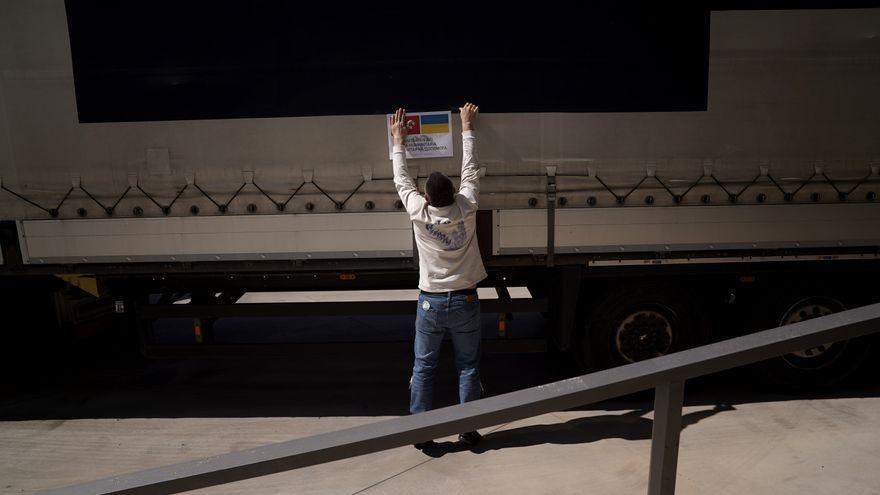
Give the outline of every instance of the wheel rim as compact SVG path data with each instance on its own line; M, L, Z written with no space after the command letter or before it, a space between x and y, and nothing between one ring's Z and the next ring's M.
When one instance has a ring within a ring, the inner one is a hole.
M671 320L663 312L653 309L642 309L629 314L617 327L615 334L615 345L617 353L623 360L630 363L664 355L671 349L673 340L673 330Z
M817 346L797 351L784 355L783 358L790 366L801 369L817 369L828 365L840 356L848 341L824 343ZM835 313L844 309L843 304L836 300L828 298L806 298L795 303L784 313L780 320L780 326L792 324Z

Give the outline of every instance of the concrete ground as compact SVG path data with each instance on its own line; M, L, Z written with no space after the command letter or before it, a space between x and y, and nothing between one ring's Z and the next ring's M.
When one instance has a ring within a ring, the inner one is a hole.
M42 354L25 359L4 373L0 397L0 494L31 493L94 479L369 423L406 413L411 351L399 345L368 353L336 352L331 344L325 352L277 357L141 360L112 348L67 349L51 357ZM651 393L642 393L578 409L548 414L483 430L484 443L467 450L445 438L429 455L408 447L200 490L203 494L569 494L625 494L646 492L652 413ZM752 370L739 370L687 382L678 482L678 494L880 494L880 387L876 365L834 392L795 397L769 392ZM567 372L548 354L489 354L484 357L483 378L489 394L502 393L563 378ZM456 387L450 355L442 359L435 404L441 406L456 402Z
M206 494L413 494L491 494L644 493L646 489L651 428L650 412L639 409L572 411L549 414L484 430L485 442L469 451L443 442L432 458L409 447L195 491ZM677 494L880 494L880 397L780 401L685 408ZM144 418L0 422L0 471L3 493L32 493L40 490L377 421L380 417L304 417L296 418Z

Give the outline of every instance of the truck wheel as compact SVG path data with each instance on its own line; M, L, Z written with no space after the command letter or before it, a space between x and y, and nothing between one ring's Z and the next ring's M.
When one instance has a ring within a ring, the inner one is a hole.
M701 318L693 299L676 287L650 284L637 286L624 286L613 290L589 311L584 320L584 333L579 348L584 369L604 369L660 356L705 343L705 326L698 323Z
M856 339L826 343L809 349L805 349L761 362L758 368L773 384L786 390L795 391L830 387L842 381L858 367L867 355L871 344L869 336ZM771 324L781 326L795 323L838 312L846 309L843 303L834 298L825 296L809 296L792 299L786 304L776 306L777 316Z

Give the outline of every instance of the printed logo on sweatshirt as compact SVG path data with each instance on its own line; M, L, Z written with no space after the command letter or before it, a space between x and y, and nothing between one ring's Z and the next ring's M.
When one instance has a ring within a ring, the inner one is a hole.
M463 221L459 221L455 229L448 233L441 232L434 224L426 224L425 228L429 234L440 242L445 246L445 250L454 250L463 247L467 239L467 231Z

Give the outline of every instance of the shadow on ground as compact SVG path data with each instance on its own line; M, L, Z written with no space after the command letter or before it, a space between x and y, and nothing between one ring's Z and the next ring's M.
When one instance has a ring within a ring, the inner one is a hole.
M67 349L54 355L41 354L4 362L0 420L34 420L94 418L373 416L406 415L408 403L408 381L413 357L407 344L398 344L362 353L336 352L331 344L326 352L293 353L284 357L244 356L233 358L202 358L146 360L114 348ZM687 405L711 405L813 398L880 396L876 363L833 392L804 395L784 395L767 390L758 376L746 368L687 381L685 401ZM545 353L533 354L486 354L483 363L483 379L488 395L497 395L566 378L568 372L558 365L558 359ZM588 442L596 430L626 428L611 434L650 437L650 421L638 416L592 418L570 424L523 430L515 439L507 433L492 434L485 448L495 445L510 446L529 438L548 437L560 442L572 435ZM457 402L457 385L450 352L444 354L439 371L435 399L436 408ZM651 390L582 408L611 410L650 409L653 403Z
M449 453L468 451L479 454L492 450L526 447L544 444L583 444L611 438L618 438L628 440L646 440L652 437L653 420L644 417L651 409L640 408L621 414L611 414L582 417L560 423L533 425L491 432L483 437L483 441L474 447L457 442L438 442L422 451L427 455L433 457L440 457ZM682 416L682 429L722 412L735 410L734 406L727 404L717 404L710 409L692 412Z

